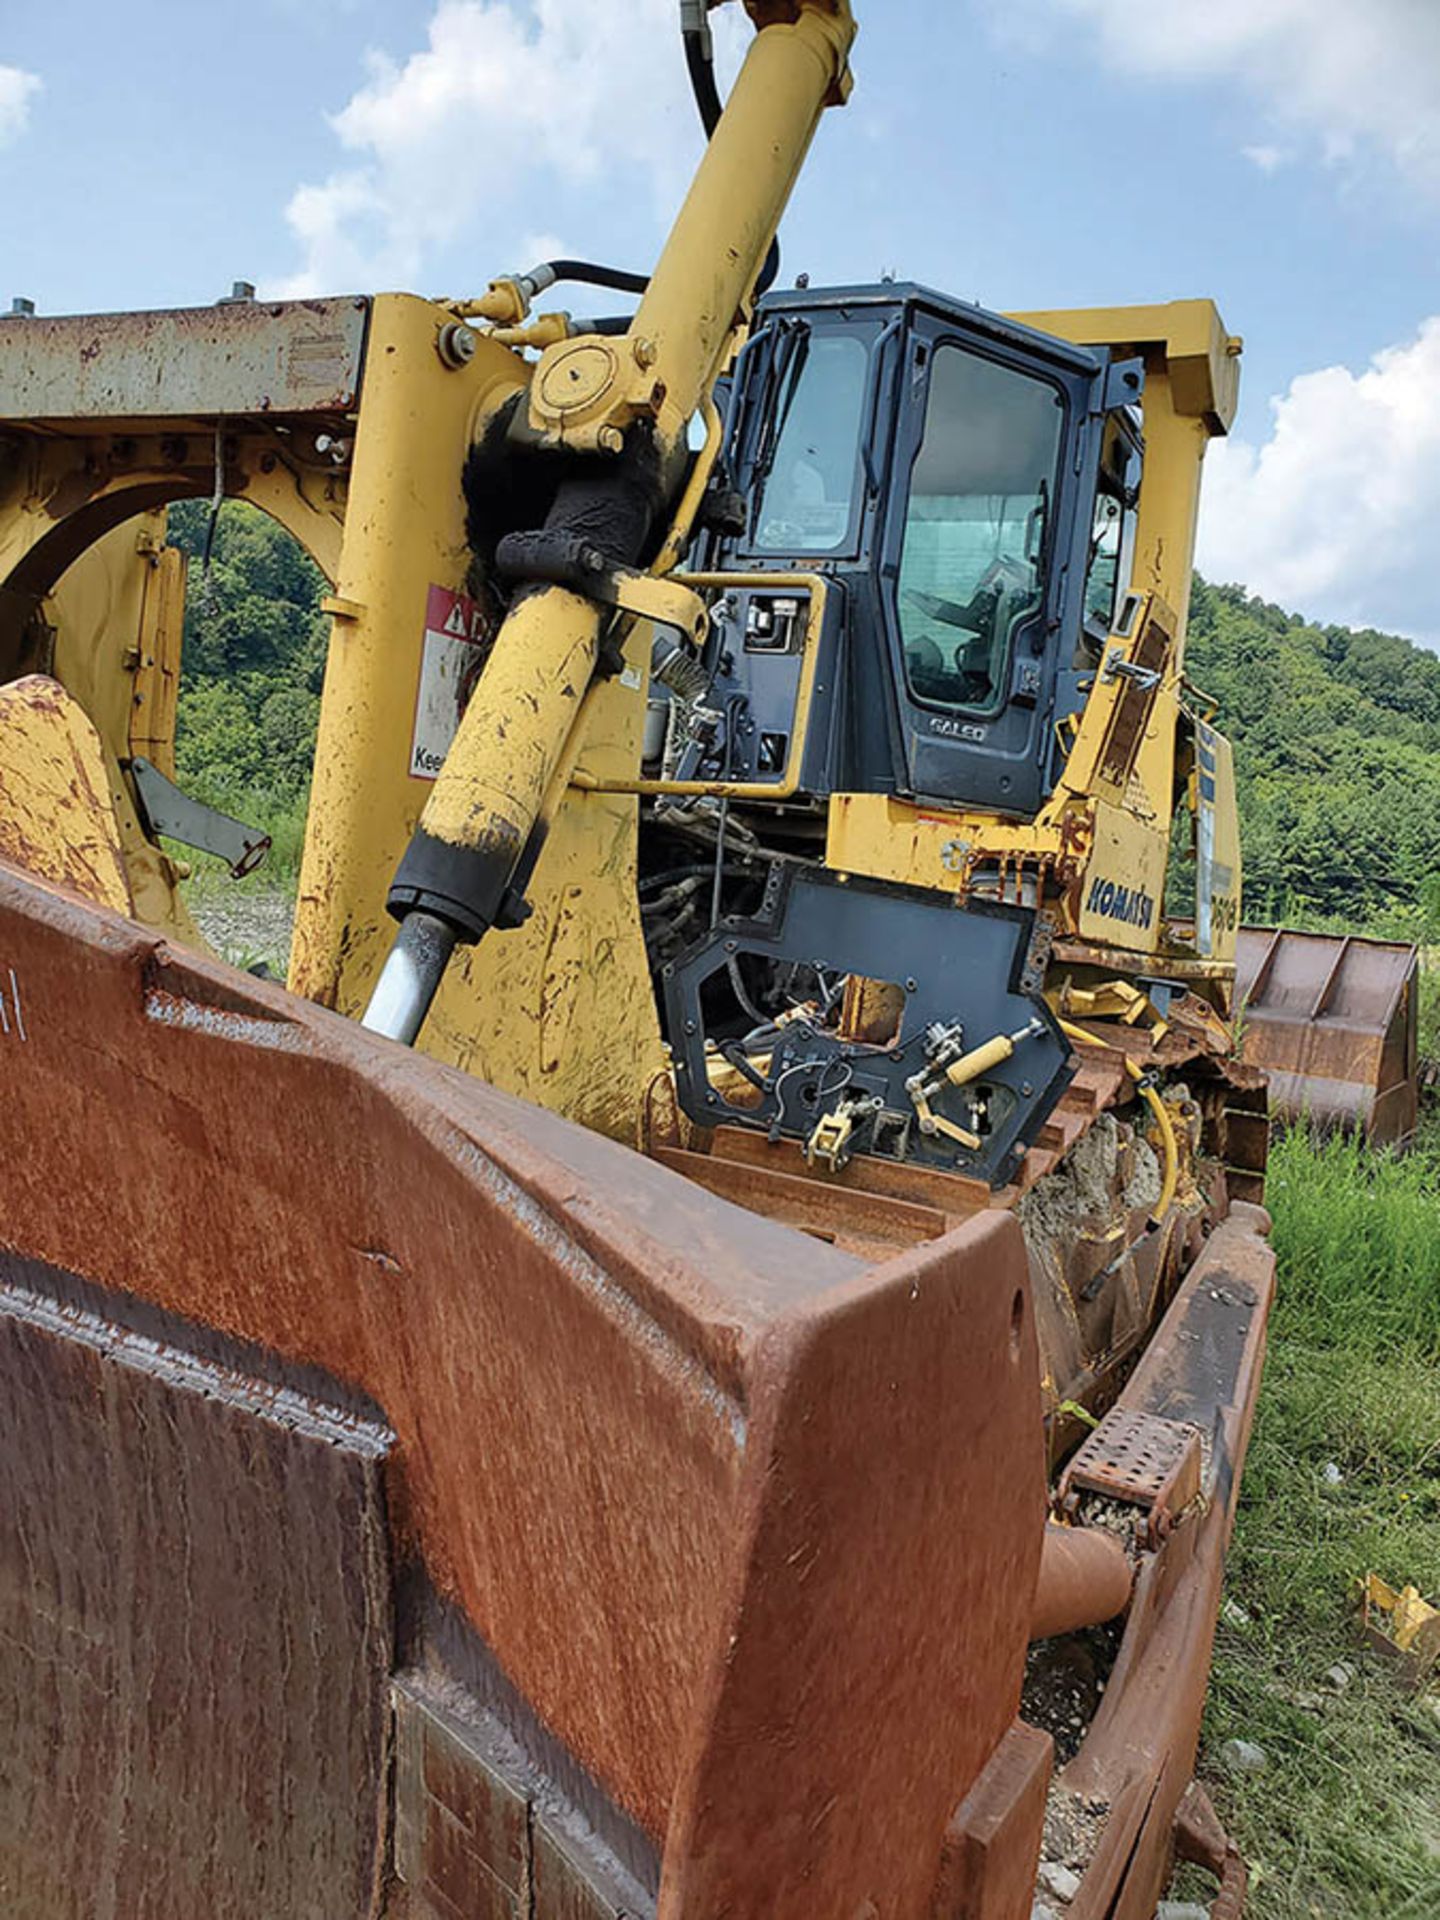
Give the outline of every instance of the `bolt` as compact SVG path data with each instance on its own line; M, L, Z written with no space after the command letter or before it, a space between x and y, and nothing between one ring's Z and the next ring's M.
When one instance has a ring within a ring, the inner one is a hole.
M466 365L473 359L479 339L472 327L458 321L449 321L441 328L436 344L441 362L453 370L458 370Z
M654 364L657 357L656 343L650 338L641 336L632 341L632 352L636 363L642 368L648 368Z

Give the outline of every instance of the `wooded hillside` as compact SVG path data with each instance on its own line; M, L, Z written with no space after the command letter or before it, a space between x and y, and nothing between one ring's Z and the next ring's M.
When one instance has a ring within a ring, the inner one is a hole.
M1245 914L1255 920L1347 919L1357 926L1379 920L1414 921L1416 931L1440 935L1440 657L1402 638L1374 631L1313 626L1232 586L1214 587L1195 578L1186 674L1218 701L1217 723L1235 743L1244 839Z
M1246 915L1259 920L1340 919L1358 926L1381 922L1440 939L1440 657L1394 635L1311 625L1232 586L1214 587L1196 577L1186 671L1218 704L1217 723L1235 742L1244 831ZM171 539L191 556L178 755L180 778L196 795L271 829L281 857L298 842L317 714L328 623L319 610L324 581L295 543L262 513L240 505L225 506L217 524L207 577L203 561L209 503L185 502L171 509Z

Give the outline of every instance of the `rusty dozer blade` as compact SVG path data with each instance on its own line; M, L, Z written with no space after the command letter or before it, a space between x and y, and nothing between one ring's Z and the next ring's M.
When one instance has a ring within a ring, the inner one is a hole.
M1272 1111L1322 1127L1356 1127L1377 1143L1405 1143L1414 1132L1418 1100L1418 952L1413 944L1258 927L1243 927L1237 945L1236 1005L1240 1007L1244 1058L1267 1071Z
M1019 1226L997 1213L876 1268L727 1204L644 1158L138 928L0 868L0 973L24 1020L2 1035L0 1230L0 1698L10 1762L0 1775L0 1880L15 1920L90 1920L122 1886L128 1910L166 1917L560 1914L856 1913L925 1911L948 1819L1015 1721L1047 1500L1033 1322ZM391 1847L415 1907L384 1906ZM393 1837L387 1813L391 1715L400 1739Z
M1107 1808L1074 1914L1101 1915L1162 1888L1195 1747L1226 1536L1254 1403L1273 1266L1257 1209L1237 1207L1212 1235L1106 1424L1206 1434L1203 1485L1168 1476L1169 1528L1126 1553L1102 1532L1050 1526L1032 1288L1019 1222L998 1208L873 1264L739 1208L658 1164L0 864L5 1099L0 1118L0 1706L10 1737L0 1784L0 1876L14 1920L89 1920L116 1895L156 1919L395 1920L881 1916L1028 1915L1049 1790ZM1052 1782L1050 1739L1020 1718L1028 1643L1126 1610L1113 1681L1084 1744ZM1093 1474L1075 1485L1082 1507L1108 1484Z

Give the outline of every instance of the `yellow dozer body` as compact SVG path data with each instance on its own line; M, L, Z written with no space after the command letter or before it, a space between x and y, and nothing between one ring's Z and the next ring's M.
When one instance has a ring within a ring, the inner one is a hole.
M584 324L530 306L555 279L616 275L559 261L459 302L396 295L0 322L0 1439L0 1688L11 1762L0 1776L0 1890L17 1918L596 1920L1027 1920L1037 1884L1070 1886L1073 1920L1148 1920L1178 1851L1219 1877L1218 1913L1238 1915L1245 1870L1191 1778L1225 1549L1255 1404L1273 1276L1263 1211L1264 1091L1230 1035L1241 868L1230 748L1184 675L1185 618L1202 452L1233 415L1238 349L1209 303L1002 317L911 285L764 292L767 253L818 116L846 96L852 21L842 0L756 1L754 44L635 316ZM332 623L288 983L253 978L207 953L185 906L177 840L252 869L264 839L175 784L185 580L163 513L178 498L241 499L275 517L326 574ZM1165 906L1177 861L1188 885L1184 919Z

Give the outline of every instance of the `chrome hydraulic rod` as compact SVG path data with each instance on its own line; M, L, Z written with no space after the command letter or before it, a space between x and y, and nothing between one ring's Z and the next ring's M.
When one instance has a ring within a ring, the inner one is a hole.
M407 1045L413 1044L441 982L458 937L453 926L433 915L415 910L403 920L367 1006L361 1025L370 1030Z

